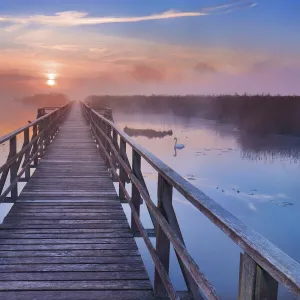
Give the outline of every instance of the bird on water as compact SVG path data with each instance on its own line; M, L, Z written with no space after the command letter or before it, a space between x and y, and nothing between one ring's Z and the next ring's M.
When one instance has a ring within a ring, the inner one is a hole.
M178 144L177 141L178 141L176 137L173 139L175 140L174 149L179 149L180 150L184 148L185 148L184 144Z

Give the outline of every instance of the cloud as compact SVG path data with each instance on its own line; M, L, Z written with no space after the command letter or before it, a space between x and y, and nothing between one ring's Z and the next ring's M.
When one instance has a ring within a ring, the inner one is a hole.
M164 79L164 75L162 71L146 65L142 64L137 64L139 65L135 65L131 74L137 80L141 82L160 82Z
M3 84L8 82L27 81L39 79L37 77L14 70L8 70L10 71L1 72L0 70L0 83L4 83Z
M179 18L188 17L196 17L205 16L213 14L219 14L228 13L234 10L253 7L258 3L253 0L241 0L228 3L220 6L208 7L198 11L183 12L174 10L169 10L161 13L143 16L115 17L90 17L87 12L71 11L58 12L53 15L41 15L19 16L14 16L4 15L0 16L0 22L4 22L27 25L30 24L35 24L57 26L70 26L91 25L95 25L113 23L129 23L147 21Z
M218 71L216 67L213 65L209 63L205 62L199 62L199 64L198 62L194 68L194 70L200 73L204 73L206 74L210 73L214 73Z
M236 10L255 7L257 4L258 6L258 2L253 0L234 0L229 3L224 4L222 5L204 8L203 11L204 13L211 14L224 14L232 12Z

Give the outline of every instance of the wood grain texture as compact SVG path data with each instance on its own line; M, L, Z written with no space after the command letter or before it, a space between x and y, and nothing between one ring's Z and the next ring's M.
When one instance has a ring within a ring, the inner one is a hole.
M0 227L0 299L75 299L153 299L152 288L142 260L107 168L99 153L89 127L84 120L79 105L74 105L70 113L52 142L47 140L49 146L35 171Z

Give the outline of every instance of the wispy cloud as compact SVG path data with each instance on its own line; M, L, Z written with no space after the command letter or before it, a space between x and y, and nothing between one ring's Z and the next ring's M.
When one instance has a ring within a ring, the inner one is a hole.
M198 11L183 12L174 10L169 10L161 13L142 16L120 17L90 17L87 12L69 11L59 12L53 15L42 15L18 16L4 15L0 16L0 22L4 22L27 25L28 24L34 24L58 26L70 26L91 25L95 25L113 23L129 23L147 21L191 17L197 17L218 14L228 13L234 10L253 7L258 3L254 0L241 0L239 1L233 1L224 5L204 8Z

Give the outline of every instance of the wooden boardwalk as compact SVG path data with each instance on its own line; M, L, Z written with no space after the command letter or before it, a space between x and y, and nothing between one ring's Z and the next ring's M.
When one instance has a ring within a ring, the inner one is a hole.
M8 143L9 151L6 161L0 168L0 203L13 203L12 208L0 226L0 300L42 300L161 299L202 299L217 300L221 299L214 287L202 272L186 247L183 233L173 205L173 191L177 191L186 202L205 216L228 236L241 250L239 272L238 299L249 300L277 300L279 283L300 298L300 264L230 213L181 176L157 157L131 139L113 121L111 108L104 108L104 116L83 102L79 105L71 102L47 113L45 108L38 109L38 119L0 138L0 145ZM143 238L155 267L152 288L132 233ZM157 196L155 200L148 190L142 170L142 163L150 165L157 173ZM175 264L171 257L171 248L175 251L175 257L187 288L184 292L177 291L170 278L170 268ZM140 215L141 203L147 208L152 224L149 228L145 228ZM129 206L131 214L131 229L128 223L119 199ZM112 175L119 189L119 197L113 185ZM19 195L20 184L28 183ZM35 172L31 175L30 168L35 168ZM193 230L205 230L205 228L193 228ZM155 236L155 243L149 238Z
M58 134L47 150L38 167L16 201L0 228L0 299L44 300L63 299L153 299L152 287L123 210L104 162L99 153L89 128L82 115L79 105L74 105L67 119L61 126Z

